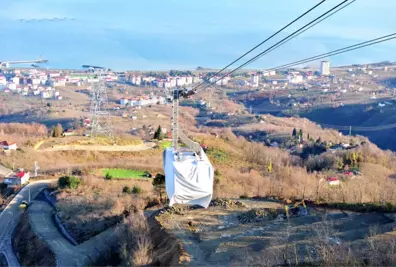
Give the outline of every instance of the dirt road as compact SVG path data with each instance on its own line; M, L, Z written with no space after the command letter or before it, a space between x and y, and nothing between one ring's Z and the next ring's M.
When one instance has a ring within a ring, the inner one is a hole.
M6 177L10 175L13 171L12 170L7 168L2 165L0 165L0 176Z
M57 145L51 148L39 149L37 151L45 152L66 151L76 151L80 150L87 151L100 151L127 152L142 151L146 150L151 149L156 145L154 142L146 142L146 143L139 145L114 146L92 145L87 146L83 145Z
M259 222L243 223L237 217L251 208L227 209L216 207L211 207L206 210L201 209L186 211L184 215L173 215L165 220L164 226L180 239L186 252L191 256L190 266L244 266L253 265L264 260L269 260L262 265L273 265L282 264L283 254L292 255L290 243L294 246L296 255L304 255L310 250L314 256L315 250L312 244L314 238L336 243L351 242L351 244L363 241L375 226L377 236L391 231L395 225L395 221L379 213L362 214L337 211L311 210L308 216L303 216L285 220L280 217ZM281 208L281 205L271 202L254 202L255 208Z

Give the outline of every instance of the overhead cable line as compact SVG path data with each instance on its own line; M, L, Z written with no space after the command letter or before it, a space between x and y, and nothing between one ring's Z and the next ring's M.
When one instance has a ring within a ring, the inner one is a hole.
M207 87L213 85L227 76L235 72L254 61L262 55L266 53L270 50L277 46L278 48L282 42L283 45L285 40L290 40L296 37L298 33L302 31L310 26L316 22L344 4L350 0L345 0L329 10L307 24L295 31L291 34L284 38L280 41L273 45L269 48L260 53L243 64L234 69L208 85ZM341 10L341 9L337 11L337 12Z
M290 26L299 20L318 7L323 4L326 0L323 0L317 4L307 11L286 25L263 41L254 47L232 62L216 73L215 76L219 75L222 72L232 65L237 62L244 57L249 54L256 49L264 44ZM202 82L195 87L194 90L196 89L205 83L206 82ZM355 1L357 0L353 0Z
M357 0L352 0L354 1L350 2L347 4L334 11L305 29L294 36L293 36L276 46L271 49L249 63L250 64L256 61L265 55L276 49L286 43L302 34L316 25L320 23L330 17L334 15L343 9L347 7L356 1Z
M392 33L394 34L391 34L380 37L367 41L346 47L329 52L325 53L315 56L300 60L273 68L271 68L264 71L273 70L277 70L291 67L318 60L321 59L340 54L359 49L369 46L387 41L394 39L396 39L396 33Z

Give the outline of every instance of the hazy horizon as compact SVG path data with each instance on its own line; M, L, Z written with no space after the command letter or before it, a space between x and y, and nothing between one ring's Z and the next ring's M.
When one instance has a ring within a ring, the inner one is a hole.
M0 16L1 21L0 30L5 38L0 43L0 61L13 60L28 60L42 57L50 61L42 67L78 69L84 64L103 66L117 70L149 70L194 69L199 66L207 68L221 68L307 10L319 1L307 0L302 3L290 3L284 0L271 4L256 0L245 1L219 0L214 2L209 0L190 2L175 0L164 1L154 0L132 2L115 0L111 4L102 0L60 0L56 1L50 0L3 0ZM392 13L396 6L396 1L384 0L380 5L368 0L359 0L275 51L270 53L246 68L269 68L330 51L391 33L396 19ZM396 40L330 58L332 66L396 60L390 56L396 47ZM258 53L342 1L329 0L317 10L257 51ZM250 59L254 54L245 58Z

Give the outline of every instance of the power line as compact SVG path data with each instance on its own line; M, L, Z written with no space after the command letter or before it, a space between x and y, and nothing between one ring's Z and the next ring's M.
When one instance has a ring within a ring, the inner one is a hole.
M322 18L344 4L350 0L345 0L329 10L307 24L295 31L294 32L275 44L269 48L260 53L243 64L238 67L234 69L230 72L224 75L215 81L209 84L209 86L214 84L221 80L227 76L233 73L254 61L262 55L266 53L270 50L277 46L281 46L279 44L283 45L285 40L289 39L288 41L296 37L298 33L302 31ZM341 9L337 11L337 12L341 10Z
M266 39L251 49L235 60L216 73L215 76L216 76L241 59L271 39L290 26L300 19L305 16L312 11L324 3L327 0L322 0L321 2L317 4L307 11L286 25ZM206 82L203 82L199 84L193 89L195 90L199 87L205 83ZM353 0L355 1L357 0Z
M256 61L265 55L276 49L286 43L302 34L316 25L320 23L330 17L337 13L343 9L344 9L356 1L357 0L353 0L353 1L345 5L334 11L307 28L295 35L276 46L265 53L261 55L257 58L250 63L252 63Z
M267 70L276 70L290 67L314 61L328 57L344 53L351 51L369 46L387 41L391 40L396 38L396 33L391 34L387 35L381 37L375 38L371 40L360 43L346 47L342 48L315 56L300 60L290 63L282 65L281 66L269 69Z

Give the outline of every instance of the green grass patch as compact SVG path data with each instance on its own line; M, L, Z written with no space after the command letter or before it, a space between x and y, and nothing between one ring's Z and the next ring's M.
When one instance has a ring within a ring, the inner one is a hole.
M103 175L104 176L110 176L114 178L122 179L135 178L146 178L146 172L144 171L133 170L123 169L102 169Z
M159 141L159 146L163 149L164 149L168 148L172 146L172 141L161 141L160 143Z
M220 149L214 148L209 148L206 153L208 157L216 162L226 162L229 158L228 154L224 151Z

